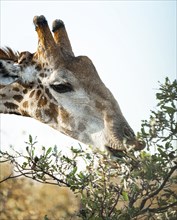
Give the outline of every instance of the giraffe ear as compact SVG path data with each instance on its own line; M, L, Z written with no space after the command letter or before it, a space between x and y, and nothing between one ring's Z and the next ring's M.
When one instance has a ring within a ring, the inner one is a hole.
M66 53L71 56L74 56L74 53L73 53L69 38L68 39L68 34L67 34L65 26L62 20L57 19L55 20L54 21L52 25L52 30L54 34L54 39L56 43L61 49L64 53Z

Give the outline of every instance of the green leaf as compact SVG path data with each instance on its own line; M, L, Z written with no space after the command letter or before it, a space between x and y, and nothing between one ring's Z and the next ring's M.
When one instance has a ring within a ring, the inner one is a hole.
M33 142L32 136L30 134L29 136L29 143L32 144Z
M26 150L29 154L29 147L27 145Z
M123 190L122 194L124 201L129 201L128 193L124 191Z
M48 148L48 149L46 153L46 157L47 156L51 153L52 149L52 147Z
M28 164L29 163L25 162L22 164L22 168L25 169Z
M166 106L162 106L162 108L166 110L168 114L173 114L177 111L176 110L175 108Z
M143 159L147 158L145 159L149 159L151 157L150 153L149 153L145 151L141 151L140 154L141 158Z
M44 217L44 220L49 220L49 219L46 214Z
M156 93L156 98L160 100L163 99L163 95L160 93Z
M165 152L160 148L158 148L158 150L161 156L166 158L167 156L166 152Z
M84 152L83 151L83 150L72 147L71 146L71 151L76 154Z

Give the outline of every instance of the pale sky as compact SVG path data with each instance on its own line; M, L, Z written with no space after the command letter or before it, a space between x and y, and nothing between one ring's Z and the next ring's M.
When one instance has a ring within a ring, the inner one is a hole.
M37 45L37 36L32 22L35 15L44 15L51 26L53 20L60 19L64 21L75 55L86 55L91 58L100 76L106 85L112 92L117 100L125 117L136 133L140 128L141 120L149 118L150 110L154 109L156 104L155 95L159 86L158 81L164 82L166 75L173 81L176 77L176 1L80 1L10 1L1 1L0 14L0 30L1 36L0 40L1 46L9 46L15 50L35 52ZM29 118L11 115L1 115L1 146L4 150L10 143L19 148L23 148L29 134L38 137L38 142L48 147L56 144L61 147L69 147L74 144L76 146L78 142L63 135L49 127Z

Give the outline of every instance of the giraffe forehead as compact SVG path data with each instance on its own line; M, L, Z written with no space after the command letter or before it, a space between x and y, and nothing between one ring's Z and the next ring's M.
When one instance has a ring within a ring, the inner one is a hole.
M37 82L37 76L36 78L37 73L37 69L36 71L35 66L28 66L24 68L22 72L19 73L21 79L24 83L28 83Z

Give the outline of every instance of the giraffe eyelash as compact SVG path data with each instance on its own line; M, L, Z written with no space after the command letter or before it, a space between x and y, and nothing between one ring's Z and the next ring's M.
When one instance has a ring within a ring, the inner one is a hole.
M74 91L73 87L72 86L70 83L67 83L63 84L54 84L49 86L55 91L59 93L65 93Z

